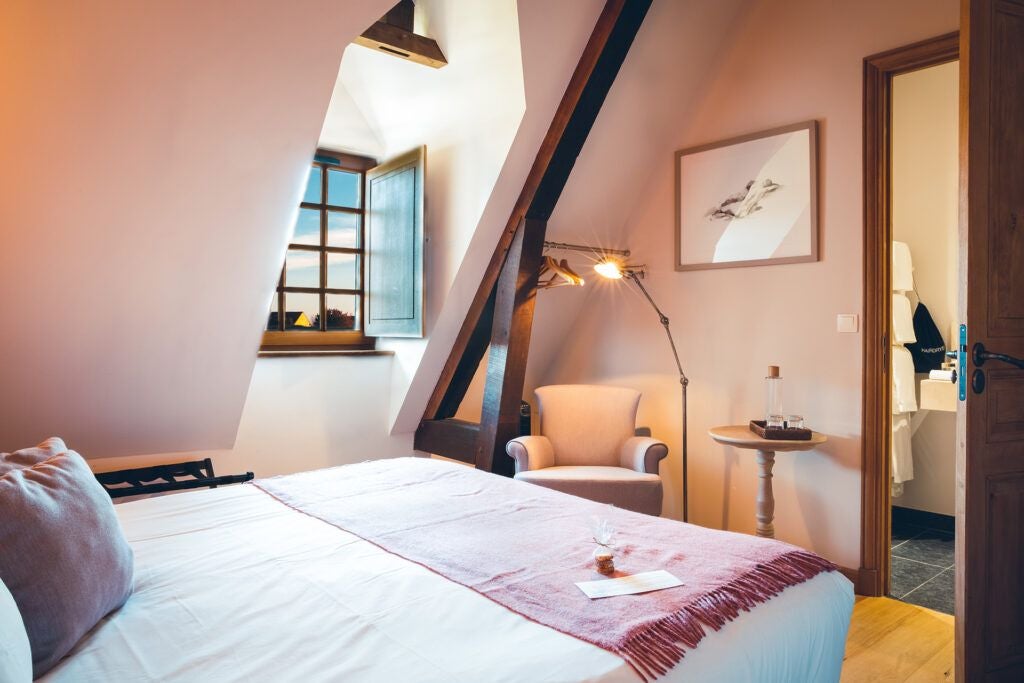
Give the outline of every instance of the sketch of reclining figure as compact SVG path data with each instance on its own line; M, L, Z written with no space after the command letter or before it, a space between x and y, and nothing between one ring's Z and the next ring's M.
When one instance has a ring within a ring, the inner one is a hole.
M760 203L763 198L781 188L780 184L774 183L771 179L767 178L759 183L755 180L748 181L744 191L738 192L728 197L717 206L708 211L706 216L711 219L723 219L727 220L744 218L763 208Z

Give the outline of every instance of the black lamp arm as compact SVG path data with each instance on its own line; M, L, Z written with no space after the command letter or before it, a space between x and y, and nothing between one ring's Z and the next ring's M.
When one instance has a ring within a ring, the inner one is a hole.
M670 319L662 312L641 282L637 272L633 271L628 271L627 275L636 285L659 317L660 322L666 331L680 379L680 383L686 386L689 381L684 372L682 367L674 340L670 330Z
M669 318L662 312L641 282L638 271L626 271L626 276L634 282L655 311L667 335L678 371L681 388L681 441L682 487L682 518L684 522L688 522L688 460L687 389L689 381L683 370L670 328Z

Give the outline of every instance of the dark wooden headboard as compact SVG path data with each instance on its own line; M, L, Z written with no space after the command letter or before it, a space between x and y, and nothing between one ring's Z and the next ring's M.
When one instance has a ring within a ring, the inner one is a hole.
M100 473L94 475L112 499L131 496L207 487L214 488L220 485L234 484L251 480L255 477L251 471L243 474L215 476L211 459L175 463Z

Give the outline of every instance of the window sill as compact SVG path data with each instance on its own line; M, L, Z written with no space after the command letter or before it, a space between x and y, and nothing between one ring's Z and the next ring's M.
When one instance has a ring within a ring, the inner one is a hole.
M352 349L346 350L343 349L339 350L273 350L275 351L261 350L258 354L258 358L311 357L359 356L393 356L395 352L387 350L365 349Z

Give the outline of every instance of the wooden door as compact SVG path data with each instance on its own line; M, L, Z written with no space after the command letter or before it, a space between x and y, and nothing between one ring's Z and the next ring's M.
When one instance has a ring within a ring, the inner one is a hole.
M964 244L967 290L962 296L968 326L966 402L959 415L957 470L957 680L962 681L1024 681L1024 372L1004 360L971 356L981 343L987 351L1024 359L1024 0L963 0L961 35L961 98L962 143L961 239Z

